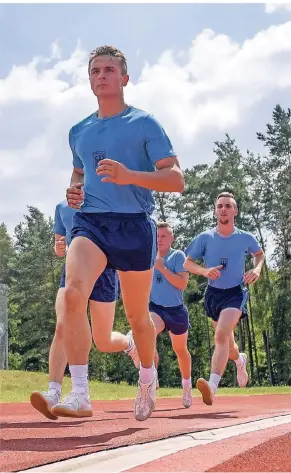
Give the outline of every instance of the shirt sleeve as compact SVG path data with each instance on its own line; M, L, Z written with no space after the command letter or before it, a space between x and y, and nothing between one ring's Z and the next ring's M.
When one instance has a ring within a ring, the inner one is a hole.
M163 128L160 124L152 115L148 115L145 119L144 123L145 145L146 151L149 158L152 163L155 163L160 160L169 157L176 157L176 154L174 150L170 140Z
M73 156L73 167L76 168L83 169L83 164L81 160L77 154L75 148L75 138L72 129L71 129L69 133L69 142L70 146Z
M59 235L66 236L66 229L62 221L59 210L59 206L56 206L55 212L54 225L54 233Z
M189 244L185 251L186 255L190 257L191 259L196 260L197 260L203 257L205 252L205 239L203 234L200 234Z
M185 268L184 270L184 265L186 258L186 257L185 253L181 251L177 251L176 257L175 260L175 273L186 272Z
M261 248L255 236L249 233L248 236L248 251L250 254L254 254L258 252Z

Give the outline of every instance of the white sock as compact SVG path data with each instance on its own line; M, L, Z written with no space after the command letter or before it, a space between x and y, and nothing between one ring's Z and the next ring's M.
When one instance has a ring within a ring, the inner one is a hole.
M149 368L144 368L141 364L140 367L139 378L141 382L141 383L146 384L151 382L152 381L153 381L155 374L155 367L153 363L153 366Z
M192 381L191 377L188 379L182 378L182 387L184 388L191 387L192 385Z
M236 364L236 366L241 366L244 362L243 358L242 357L240 352L239 355L239 356L237 360L234 360Z
M221 377L221 376L215 373L211 373L209 381L209 383L213 392L214 393L215 393L218 387Z
M56 390L60 395L61 393L62 385L59 383L50 381L49 384L49 391L52 390Z
M71 374L72 386L72 391L76 393L88 394L89 392L88 379L88 365L70 365L69 368Z

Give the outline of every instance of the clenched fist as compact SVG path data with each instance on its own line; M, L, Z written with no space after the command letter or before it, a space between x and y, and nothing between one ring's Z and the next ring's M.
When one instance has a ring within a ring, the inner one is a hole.
M84 184L79 182L68 188L66 192L66 196L68 204L71 208L80 209L81 206L84 200L84 192L82 188Z
M66 237L64 236L63 235L60 239L55 241L55 251L56 255L60 257L64 257L66 254Z

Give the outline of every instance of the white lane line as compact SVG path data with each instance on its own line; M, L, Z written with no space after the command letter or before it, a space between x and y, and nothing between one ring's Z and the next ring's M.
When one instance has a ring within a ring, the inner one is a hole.
M146 463L189 448L214 442L243 434L290 423L290 432L291 430L291 414L274 417L223 428L214 429L206 431L189 433L167 439L136 445L108 450L74 458L30 469L25 471L30 473L35 472L56 473L63 472L102 473L119 473Z

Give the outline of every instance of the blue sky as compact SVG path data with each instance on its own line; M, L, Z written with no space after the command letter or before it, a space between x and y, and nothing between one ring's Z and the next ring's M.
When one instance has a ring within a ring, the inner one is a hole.
M177 52L186 47L203 28L211 28L217 33L224 33L240 43L257 32L271 25L282 23L286 17L286 11L279 11L270 16L264 12L264 4L150 4L87 4L83 5L77 4L0 4L0 33L1 55L0 71L1 77L7 74L13 64L29 61L33 55L46 55L50 46L57 38L65 55L71 53L79 38L84 48L89 51L99 44L116 44L122 50L126 51L130 65L131 74L136 77L142 66L144 60L153 61L166 49L170 48ZM139 57L135 56L137 51L141 51Z
M28 205L35 205L47 215L53 216L55 205L62 199L71 175L71 157L67 139L70 127L96 109L96 100L88 87L87 60L89 51L101 44L112 44L120 48L127 56L131 80L125 91L125 97L128 102L152 113L160 120L173 142L183 168L214 160L213 150L214 140L223 140L226 133L230 133L242 150L262 151L261 145L256 139L256 131L263 131L275 105L279 103L285 108L290 107L291 85L291 7L267 7L263 4L113 4L0 4L0 152L1 158L0 181L4 203L0 209L0 222L4 220L11 234L26 212Z

